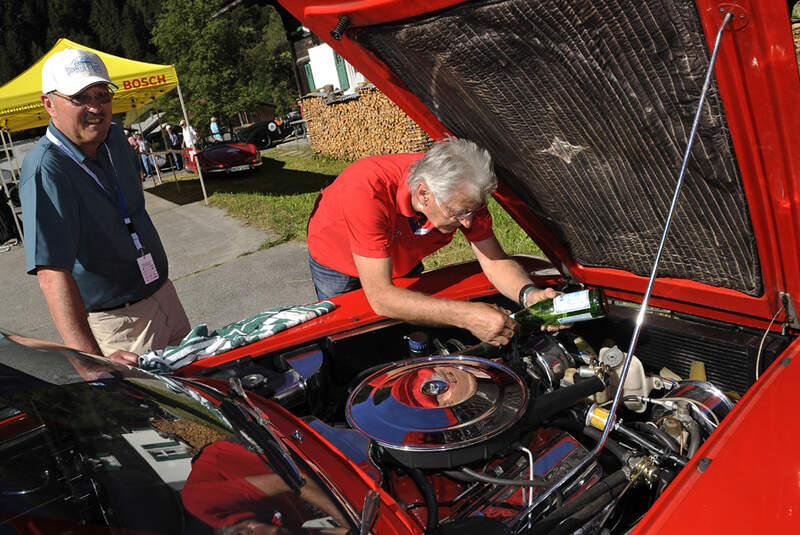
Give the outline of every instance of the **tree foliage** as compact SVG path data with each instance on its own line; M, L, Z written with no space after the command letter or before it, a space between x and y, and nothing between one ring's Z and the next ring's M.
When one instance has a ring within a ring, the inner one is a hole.
M52 47L58 39L64 37L84 45L117 55L150 62L158 60L157 50L151 41L150 26L160 6L159 0L28 0L21 2L17 0L0 0L0 40L3 52L0 56L0 83L5 83L24 71Z
M163 58L176 66L188 111L193 121L204 130L211 116L232 117L242 110L253 109L263 102L274 103L282 112L291 106L296 94L294 87L291 55L280 19L273 7L254 5L236 7L217 17L212 17L228 1L222 0L167 0L162 3L153 31L153 40Z
M253 110L262 102L275 104L280 114L293 106L296 93L291 54L280 18L274 8L261 1L248 1L215 17L212 16L232 0L101 0L0 0L0 84L7 82L25 70L45 53L62 37L111 54L142 61L175 65L189 114L199 130L207 129L210 116L235 117L241 111ZM181 115L177 94L172 91L157 101L158 110L167 112L168 121L177 121Z

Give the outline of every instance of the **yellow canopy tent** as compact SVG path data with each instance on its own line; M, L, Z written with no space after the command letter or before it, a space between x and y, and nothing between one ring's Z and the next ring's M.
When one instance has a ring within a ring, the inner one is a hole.
M8 132L12 132L45 125L49 123L49 117L40 100L42 79L41 72L43 64L51 55L64 49L75 48L90 50L98 54L106 65L112 81L119 87L113 98L113 113L125 112L139 107L175 88L179 84L174 66L148 63L131 60L89 48L62 37L50 50L28 69L0 88L0 128Z
M51 55L64 49L75 48L93 51L104 61L111 79L118 87L113 98L113 113L120 113L135 109L177 87L183 111L184 119L189 123L174 66L154 64L127 59L90 48L62 37L50 50L28 69L0 88L0 130L9 133L19 131L49 124L49 117L40 100L42 79L41 72L44 63ZM204 198L206 196L202 173L200 177Z

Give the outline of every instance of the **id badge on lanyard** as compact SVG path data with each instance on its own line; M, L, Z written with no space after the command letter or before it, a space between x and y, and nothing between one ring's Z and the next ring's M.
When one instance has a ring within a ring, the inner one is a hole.
M114 204L124 223L130 235L134 246L139 253L137 263L145 285L158 280L159 275L151 254L145 252L127 209L125 198L119 183L117 173L110 150L107 144L103 143L114 173L114 183L117 194L116 199L105 187L93 171L75 157L67 148L48 128L46 135L49 140L71 158L83 171L89 175Z

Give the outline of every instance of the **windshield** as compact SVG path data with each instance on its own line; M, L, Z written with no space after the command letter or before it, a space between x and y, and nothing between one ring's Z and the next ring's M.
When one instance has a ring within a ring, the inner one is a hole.
M224 417L215 404L176 382L51 346L32 348L0 336L0 533L97 532L97 527L124 527L132 533L234 533L346 533L346 521L324 487L298 455L290 453L305 482L299 494L293 493L253 443L242 439L236 421Z

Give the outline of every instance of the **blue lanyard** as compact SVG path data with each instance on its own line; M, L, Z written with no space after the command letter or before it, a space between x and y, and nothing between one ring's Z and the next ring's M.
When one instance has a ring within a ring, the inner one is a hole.
M113 202L125 225L130 235L136 249L142 254L143 248L128 211L126 201L118 180L118 175L110 150L104 141L103 145L105 148L114 173L114 184L117 195L115 198L105 187L93 171L86 166L82 161L78 160L75 156L48 128L46 135L49 140L71 158L82 170L88 174L109 198Z

